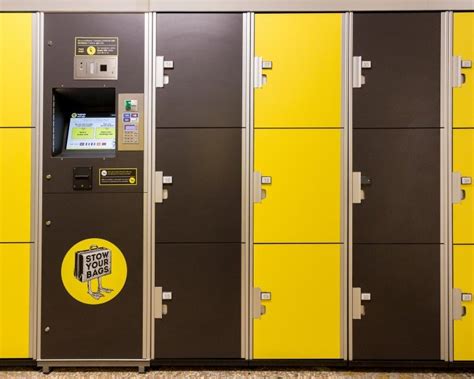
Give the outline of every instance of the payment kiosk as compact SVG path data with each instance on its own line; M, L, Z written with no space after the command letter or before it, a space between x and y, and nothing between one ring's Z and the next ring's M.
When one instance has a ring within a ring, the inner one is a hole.
M41 204L40 284L39 297L40 304L37 347L39 364L45 369L72 360L76 366L99 360L115 365L145 366L144 335L144 230L144 130L146 122L144 96L145 14L44 14L43 66L42 163L40 194Z

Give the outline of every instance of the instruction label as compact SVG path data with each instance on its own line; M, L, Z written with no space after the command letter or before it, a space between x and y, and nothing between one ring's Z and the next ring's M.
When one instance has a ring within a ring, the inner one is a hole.
M99 185L103 186L112 185L120 186L127 185L137 185L137 168L101 168L99 171Z
M85 55L94 56L92 55L103 56L118 56L118 37L75 37L75 56Z

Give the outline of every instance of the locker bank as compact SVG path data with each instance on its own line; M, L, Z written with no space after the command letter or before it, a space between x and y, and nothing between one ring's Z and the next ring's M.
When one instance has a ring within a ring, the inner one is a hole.
M250 367L270 366L421 367L474 367L474 194L472 190L474 171L474 5L470 2L383 1L284 2L152 1L67 5L61 1L5 3L0 4L0 365L34 365L48 372L52 367L114 366L145 368L174 365Z

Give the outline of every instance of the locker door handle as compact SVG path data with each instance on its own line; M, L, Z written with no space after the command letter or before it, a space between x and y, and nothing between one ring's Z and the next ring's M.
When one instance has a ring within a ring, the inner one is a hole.
M463 60L462 57L458 56L454 56L452 60L452 86L455 88L460 88L466 81L466 79L465 74L462 73L462 69L471 69L472 67L472 61L470 60Z
M365 308L362 304L361 293L361 288L354 287L352 290L352 319L356 320L360 320L365 314Z
M453 288L452 293L452 314L453 320L460 320L467 314L466 307L462 305L462 301L471 301L472 299L472 294L464 293L462 293L461 289L455 288ZM463 300L464 296L464 299L467 294L469 296L469 300Z
M162 319L164 315L168 314L168 308L167 304L163 304L163 295L164 293L162 287L154 287L154 318L157 319Z
M370 61L363 61L361 56L354 56L353 59L353 63L352 68L353 66L352 74L353 84L353 88L361 88L366 83L364 74L363 76L362 74L362 70L364 69L368 69L372 68L372 62Z
M470 177L463 177L460 172L453 172L452 175L452 203L455 204L462 203L460 202L466 198L466 191L460 187L462 186L460 185L467 185L472 183L472 178Z
M370 179L367 178L362 176L361 172L353 172L352 175L352 200L353 204L361 204L362 202L365 198L365 194L362 188L363 182L363 177L365 184L370 184Z
M254 203L261 203L267 196L267 194L266 189L262 189L262 185L268 185L272 183L272 178L269 176L264 176L259 172L254 172L254 194L253 192L254 199Z
M261 88L266 84L267 80L267 75L263 74L263 70L268 70L273 68L273 64L272 61L264 61L262 57L255 57L254 64L254 87L257 88Z
M259 288L254 288L253 297L253 318L256 319L260 319L265 313L266 315L266 306L261 303L261 301L266 301L271 300L271 293L269 292L264 292Z
M172 61L166 61L164 60L164 56L156 56L155 71L155 84L157 88L164 88L165 85L169 83L169 76L165 74L165 69L173 69L174 67L174 62Z
M363 315L364 317L365 315L365 306L361 303L364 301L370 301L371 299L371 294L369 293L362 293L362 292L361 288L355 287L352 290L352 318L355 319L361 319Z
M154 190L155 203L163 203L164 200L168 199L168 190L164 188L164 184L172 184L172 177L170 176L163 176L163 172L161 171L156 171L155 174L155 192Z

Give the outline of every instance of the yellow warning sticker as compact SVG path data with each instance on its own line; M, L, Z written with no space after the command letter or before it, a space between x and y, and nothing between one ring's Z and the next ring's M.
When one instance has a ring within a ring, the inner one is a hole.
M112 186L137 185L137 168L99 168L99 186Z
M125 257L119 248L114 244L107 240L99 238L89 238L78 242L71 247L63 258L61 273L62 282L67 292L76 300L82 303L92 305L97 305L106 303L118 296L126 283L127 275L127 265Z
M119 41L118 37L75 37L75 56L85 55L110 56L118 56L119 52Z

